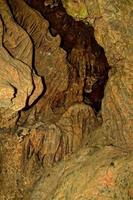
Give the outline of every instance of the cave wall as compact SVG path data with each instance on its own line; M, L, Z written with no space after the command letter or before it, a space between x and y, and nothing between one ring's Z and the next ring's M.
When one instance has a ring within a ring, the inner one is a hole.
M0 142L1 146L0 151L0 197L8 199L47 199L80 199L113 199L111 198L128 200L133 197L133 171L132 154L128 154L128 149L132 150L132 70L131 66L132 58L132 30L131 26L132 12L132 1L84 1L80 0L76 1L63 1L65 7L68 13L72 15L76 20L81 19L86 23L89 22L94 28L97 41L104 49L111 69L102 105L102 111L103 123L100 127L97 119L91 107L81 103L74 104L67 109L59 109L59 118L52 118L52 122L45 123L45 117L49 118L54 115L50 108L53 100L61 92L67 89L68 83L68 63L66 62L65 53L60 48L60 37L53 38L48 31L48 24L39 13L31 9L21 1L17 0L9 1L13 6L18 5L13 14L5 0L0 0L0 7L1 20L0 29L0 88L0 120ZM39 75L43 75L48 89L42 99L29 111L23 112L23 116L29 114L28 122L33 122L27 127L24 126L26 121L24 121L23 126L15 130L15 125L18 118L18 112L24 108L31 105L43 91L45 85L42 85L41 78L35 73L34 66ZM44 113L41 117L44 121L34 125L36 109ZM83 138L89 147L86 147L67 159L71 154L81 147ZM55 168L46 171L47 164ZM29 17L23 18L24 9ZM55 78L53 82L49 81L51 76ZM65 73L61 73L60 63L61 65ZM112 147L101 147L101 145L109 145ZM50 60L47 54L45 58L45 54L50 53ZM52 71L49 71L49 64L51 67ZM35 64L33 57L35 52ZM52 90L56 81L56 87ZM115 149L111 146L120 147ZM37 31L42 29L43 33ZM16 19L12 17L16 14ZM8 128L13 127L13 131Z
M68 85L68 67L66 59L66 55L64 51L60 47L60 39L59 35L56 37L52 37L48 29L49 25L48 23L39 12L30 8L24 1L12 0L14 1L9 1L14 17L18 24L28 33L32 40L34 47L34 67L39 75L43 77L44 80L45 90L44 94L41 99L37 103L29 112L33 119L31 122L38 118L41 121L47 121L54 117L54 113L51 108L52 103L57 97L62 96L63 92L67 89ZM26 116L28 112L26 110L25 114ZM36 112L36 116L33 116L35 112ZM36 110L34 111L32 111L31 110ZM29 121L30 124L30 118Z
M41 181L36 185L36 189L32 193L31 198L36 199L40 198L50 200L55 199L90 200L96 199L97 200L121 199L128 200L133 198L132 187L133 189L133 176L132 169L133 165L132 160L132 149L133 145L132 140L132 135L133 131L132 124L132 66L132 54L133 38L131 25L132 17L133 5L132 1L109 1L101 0L97 1L69 0L62 1L68 13L72 15L76 20L81 19L86 23L88 22L93 25L95 31L95 35L98 42L104 49L111 68L108 81L105 90L105 94L102 105L102 109L103 125L97 130L90 133L90 145L95 146L91 150L89 147L81 150L67 161L65 161L52 170L49 177L42 177ZM100 147L104 144L108 145L103 148ZM130 149L131 154L127 154ZM52 188L47 186L52 185ZM99 151L98 148L102 148Z
M67 0L62 2L68 13L73 16L77 20L82 20L86 23L90 23L94 27L95 35L96 39L100 45L104 48L106 56L111 67L109 78L105 91L105 95L103 100L102 107L103 124L102 127L96 134L100 134L104 136L103 140L105 140L110 144L131 148L133 144L132 139L133 135L132 122L132 96L132 89L133 84L132 80L133 74L132 63L133 59L132 54L133 46L133 29L132 25L133 13L132 15L133 7L133 1L124 1L119 0L105 1L104 0L100 1L84 1L80 0L74 1ZM85 16L82 14L84 12Z
M24 30L19 26L15 22L13 18L9 8L6 1L2 0L0 3L0 12L1 16L0 23L0 51L1 57L0 55L1 62L0 69L1 73L0 78L0 114L1 112L0 119L0 124L1 128L6 128L13 127L18 118L18 111L22 110L26 105L31 105L38 97L42 93L43 89L41 78L35 74L35 72L32 68L32 62L33 50L32 52L33 47L30 38Z
M40 174L45 173L46 167L52 167L61 160L70 155L79 149L85 139L92 130L98 126L98 121L92 108L86 105L81 101L73 104L73 97L79 99L76 95L78 91L77 85L75 93L75 84L71 90L71 95L69 97L73 105L69 105L69 108L64 106L64 98L62 93L67 90L69 80L68 79L68 65L65 52L60 47L60 38L58 35L56 38L52 37L48 29L48 23L39 13L32 9L23 1L15 0L8 2L4 0L0 2L0 11L2 18L3 24L1 24L1 49L0 53L2 54L1 69L1 84L5 77L6 88L4 84L4 90L8 91L7 85L10 84L11 95L5 94L5 98L11 103L6 105L5 110L6 112L1 115L2 120L1 129L1 133L0 137L1 145L0 159L1 169L0 182L1 180L0 197L8 199L18 199L23 198L24 193L40 178ZM56 108L56 102L61 101L60 106L55 109L51 110L54 101ZM13 103L15 110L13 113L9 110ZM8 69L7 74L4 74L6 64ZM39 75L43 76L43 85ZM10 118L6 115L9 111ZM13 122L14 112L16 117ZM37 98L41 95L41 99ZM1 99L3 102L3 95ZM3 60L5 61L2 66ZM82 95L80 92L80 98ZM4 103L6 102L4 98Z
M36 99L40 96L43 91L43 86L42 82L41 77L36 74L32 67L33 53L33 45L31 40L28 34L16 23L8 6L7 1L1 0L0 3L0 199L15 199L22 196L22 190L17 188L22 188L22 185L26 183L27 184L26 180L23 180L23 168L24 164L23 157L23 144L21 144L17 138L16 133L16 123L19 118L19 114L22 109L33 104Z
M29 34L33 42L35 54L35 66L38 74L43 76L46 86L46 91L37 103L30 109L25 111L25 114L29 114L28 118L23 122L20 126L24 125L22 132L26 132L28 136L29 135L26 149L30 148L34 152L35 156L38 155L40 162L45 163L45 167L50 160L50 164L61 159L67 154L72 154L81 144L83 140L90 132L92 130L98 126L98 121L93 110L90 106L85 105L82 101L83 98L82 95L83 84L76 85L75 82L69 89L69 84L72 78L70 77L71 73L70 67L67 61L65 52L60 47L60 36L52 37L48 29L48 22L42 17L40 13L30 7L23 1L15 0L9 2L10 6L15 19L20 26ZM42 126L41 135L39 132L36 127L34 132L30 131L31 135L24 128L27 124L29 129L33 129L35 123L37 126ZM22 114L20 120L20 121L24 121L21 118L24 118ZM68 101L69 106L66 105ZM29 150L25 150L25 154L26 152Z

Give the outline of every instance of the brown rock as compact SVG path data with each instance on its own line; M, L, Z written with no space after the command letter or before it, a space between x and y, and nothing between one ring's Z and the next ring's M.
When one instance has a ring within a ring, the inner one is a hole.
M0 97L1 127L12 126L17 118L17 112L26 106L26 102L30 106L34 101L41 93L43 89L43 85L42 85L40 77L37 77L31 68L32 50L31 51L32 45L30 38L17 24L16 25L13 19L10 11L5 1L4 0L0 2L0 11L1 15L0 24L0 61L1 65L0 76ZM24 63L23 61L24 58Z
M132 63L133 59L131 54L133 45L133 38L132 17L133 5L132 1L126 2L119 1L117 2L114 0L110 2L104 0L99 2L89 1L72 1L72 5L70 1L62 1L69 11L75 18L74 11L72 8L74 3L79 5L84 3L84 8L86 8L88 12L88 15L84 17L84 21L88 22L93 25L95 33L96 39L100 45L104 48L111 70L109 76L109 80L105 89L105 94L102 105L103 127L102 125L101 131L99 130L98 134L104 135L106 138L106 142L116 145L121 146L132 148L133 146L132 138L133 128L132 123L133 125L132 117L133 113L132 102L132 88L133 90L132 83L133 76ZM81 13L79 13L79 18L80 20ZM78 13L75 17L78 18Z
M38 163L39 163L46 169L47 166L52 165L57 162L64 158L67 155L69 155L77 151L81 145L82 143L83 145L84 140L87 140L88 135L98 124L93 109L86 105L81 103L82 104L76 104L70 107L62 116L59 120L52 124L44 123L38 124L37 123L35 128L31 127L27 138L26 136L25 145L25 157L27 161L34 158L35 157L37 157ZM23 132L27 131L24 127Z
M89 148L80 150L76 155L74 155L68 160L61 163L53 169L48 177L44 176L36 186L30 198L34 200L46 200L44 199L50 200L54 199L55 200L60 200L58 199L64 200L68 198L71 200L91 200L95 199L100 200L111 200L115 199L119 200L122 199L126 200L130 199L128 192L129 186L132 183L133 179L132 166L133 168L132 153L130 156L123 152L119 149L110 147L105 147L101 149L96 147L92 147L94 148Z
M82 101L82 93L83 81L78 85L72 81L68 91L68 66L66 62L64 51L59 48L60 42L59 36L54 38L49 34L47 23L38 12L34 11L25 4L24 1L15 0L9 1L17 23L15 23L5 0L0 0L0 12L2 20L0 22L0 112L0 131L2 131L0 137L1 148L0 149L0 198L6 199L43 200L65 200L66 198L72 200L91 200L95 199L99 200L120 199L128 200L132 198L133 178L132 131L132 64L132 29L131 27L132 1L84 1L80 0L73 1L72 5L81 3L82 7L78 7L74 16L77 20L79 10L79 17L90 23L94 26L97 41L104 47L111 69L108 83L106 87L101 113L103 118L103 125L98 127L98 121L92 109L88 106L82 103L77 103L73 104L74 101ZM47 88L46 93L34 108L27 112L27 120L34 122L34 116L38 117L35 125L27 127L19 127L19 129L14 131L17 135L6 134L2 128L5 127L13 126L17 118L17 113L25 107L27 102L30 106L41 92L42 88L41 82L32 69L32 44L30 38L31 36L35 50L35 63L38 74L44 76ZM85 143L90 144L85 148L79 149ZM74 153L67 161L67 155ZM67 5L71 6L71 1L67 1ZM26 31L26 32L17 24L18 22ZM55 165L52 169L47 167ZM82 13L85 8L86 13ZM80 84L81 88L77 88Z
M67 88L68 84L68 69L66 59L66 55L64 51L59 47L60 43L60 38L59 36L55 37L52 37L48 29L48 22L36 11L32 9L23 1L14 0L10 2L11 4L12 10L15 17L17 21L28 33L32 39L35 47L35 66L38 73L40 75L44 77L46 86L46 92L44 96L43 96L36 106L37 107L36 112L38 113L40 121L41 120L48 119L53 114L51 108L50 108L52 103L59 93L63 93ZM49 114L48 113L51 113L49 117Z

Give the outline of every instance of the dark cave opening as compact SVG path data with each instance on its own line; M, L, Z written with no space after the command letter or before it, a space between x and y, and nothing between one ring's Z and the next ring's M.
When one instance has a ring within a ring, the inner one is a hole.
M75 21L72 17L68 15L60 0L53 1L39 0L28 0L27 3L33 8L40 12L43 16L49 23L49 30L52 36L59 34L61 38L61 42L60 47L64 49L67 53L67 59L73 69L72 71L75 71L76 75L76 79L84 78L83 94L83 99L84 103L89 105L98 113L101 108L101 103L104 96L104 90L106 83L108 79L108 72L110 68L107 61L103 48L99 45L95 39L94 35L94 31L93 27L85 24L81 21ZM72 80L74 78L72 74L71 76Z

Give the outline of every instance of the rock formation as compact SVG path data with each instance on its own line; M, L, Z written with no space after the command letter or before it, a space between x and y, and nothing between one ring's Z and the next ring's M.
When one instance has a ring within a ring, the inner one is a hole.
M86 25L81 21L76 21L70 16L66 12L60 0L56 1L49 5L47 1L41 0L39 1L35 0L31 0L33 1L28 1L29 5L39 11L49 23L49 28L52 35L55 36L58 34L61 36L61 46L67 53L67 59L70 64L69 69L69 82L67 92L65 92L66 100L65 105L69 106L74 102L79 102L84 101L86 104L91 105L96 112L100 111L101 106L101 102L104 95L104 90L108 77L109 66L104 52L103 48L99 46L95 39L94 35L94 31L92 27Z
M132 17L133 5L132 1L117 1L101 0L103 1L63 0L62 2L66 12L78 21L84 26L94 28L95 42L103 48L105 53L94 59L100 64L105 58L111 68L104 93L104 98L96 87L87 87L94 84L95 80L84 73L86 69L83 57L88 53L85 48L81 48L77 44L70 50L66 52L62 49L61 44L62 36L57 35L56 31L51 29L48 22L39 12L28 5L29 0L0 0L0 97L0 200L22 200L63 200L67 199L72 200L105 200L114 199L118 200L122 199L127 200L133 199L133 150L132 105L132 52L133 40ZM60 0L32 0L37 3L41 1L43 7L58 7ZM93 102L103 98L101 109L97 114L91 105L87 103L88 99ZM73 67L80 61L79 77L77 79L77 69ZM85 99L84 92L93 89ZM92 41L93 48L92 59L96 47ZM106 69L104 64L100 69ZM74 24L79 24L75 20Z
M43 89L43 86L41 82L41 78L37 76L32 68L32 45L31 41L29 37L23 29L17 25L16 25L14 21L11 13L5 1L0 1L0 11L1 15L0 24L0 54L1 54L0 58L1 62L0 91L0 118L0 124L1 128L7 127L14 126L14 123L17 119L18 111L22 110L26 105L31 105L34 101L41 93Z
M87 148L80 151L70 159L61 163L52 170L47 175L43 177L32 192L31 199L36 200L42 199L43 200L60 200L58 199L64 200L67 198L71 200L114 200L114 199L118 200L122 199L127 200L132 199L133 195L132 196L133 178L133 173L132 166L133 168L132 154L129 156L125 153L120 150L122 149L115 149L112 147L106 147L100 150L98 147L92 148ZM28 195L26 198L29 199Z
M131 22L133 17L132 14L132 1L127 2L123 1L104 1L98 2L77 0L78 1L67 1L63 1L64 6L69 14L86 22L88 22L94 27L95 35L98 43L104 48L109 64L112 69L110 72L109 80L105 90L105 94L103 102L102 107L103 124L100 132L105 136L105 140L110 144L118 146L132 147L132 110L131 106L132 98L132 75L133 71L131 67L132 59L132 49L133 39ZM83 6L84 13L89 13L84 16L80 15L81 11L77 8L82 8Z
M68 73L67 64L65 58L65 52L60 48L59 47L60 43L60 39L59 36L55 37L52 37L48 29L48 23L39 13L34 10L33 10L23 1L18 1L13 0L11 3L12 9L14 14L17 21L25 30L30 36L32 39L34 46L35 50L34 55L35 63L34 63L38 74L44 77L45 81L46 88L46 92L45 94L40 100L36 106L36 115L39 115L39 120L43 120L45 117L45 121L50 118L51 112L54 117L54 114L51 109L51 105L55 98L59 97L67 88L68 82Z

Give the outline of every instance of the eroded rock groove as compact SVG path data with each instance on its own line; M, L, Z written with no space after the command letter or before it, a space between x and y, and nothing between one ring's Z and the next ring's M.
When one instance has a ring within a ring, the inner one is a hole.
M49 28L52 35L55 36L58 34L61 36L61 46L67 53L67 59L71 66L69 77L69 87L71 87L74 82L81 88L81 92L83 96L83 101L87 104L91 105L97 113L101 107L101 102L104 95L104 90L108 77L109 66L103 49L96 41L94 35L94 31L92 27L88 25L86 25L81 21L75 21L72 17L68 15L60 0L56 1L32 0L27 3L33 8L39 11L49 23Z

